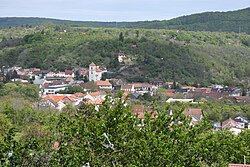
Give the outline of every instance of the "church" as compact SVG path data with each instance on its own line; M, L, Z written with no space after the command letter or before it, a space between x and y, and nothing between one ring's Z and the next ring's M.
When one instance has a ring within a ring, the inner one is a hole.
M102 74L102 70L98 67L100 66L95 66L97 65L92 62L89 66L89 81L94 81L95 82L101 80Z

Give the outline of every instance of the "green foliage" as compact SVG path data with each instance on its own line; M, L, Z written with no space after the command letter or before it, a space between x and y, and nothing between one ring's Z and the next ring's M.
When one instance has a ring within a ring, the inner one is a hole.
M233 84L238 81L249 77L250 68L249 67L249 48L248 43L249 35L244 34L228 33L195 32L168 30L150 30L140 29L139 37L136 36L139 30L129 29L78 29L70 28L66 33L59 31L55 31L53 25L30 28L0 29L0 37L14 36L16 38L22 39L23 43L17 46L5 46L0 52L0 65L9 66L36 67L48 70L62 70L67 69L73 66L81 66L86 67L92 62L94 62L102 67L107 67L112 77L121 77L129 81L142 82L148 82L156 79L171 80L175 80L179 83L191 84L198 83L204 85L211 83L224 83ZM119 63L117 57L120 50L124 52L128 59L123 65ZM118 38L118 31L123 38L123 43ZM137 44L135 48L131 47L133 44ZM126 38L122 35L125 30ZM41 34L42 29L45 33Z
M32 100L33 101L37 101L39 97L39 88L35 85L27 84L23 84L16 82L14 83L6 83L4 86L0 87L0 96L11 95L15 96L19 96L20 95L26 99Z
M68 87L68 88L64 90L60 90L59 93L62 94L73 94L79 92L83 92L83 90L81 86L72 86Z
M158 114L155 119L150 119L151 113L146 114L145 120L139 119L133 115L125 101L121 97L121 93L114 98L107 97L102 106L100 106L99 110L95 110L95 106L83 104L80 109L76 109L71 106L67 106L62 113L55 114L50 112L41 111L26 107L22 109L18 109L5 102L0 113L0 123L4 123L0 128L5 130L0 132L3 139L0 143L0 153L1 165L6 166L82 166L88 163L92 166L226 166L230 163L243 163L243 156L246 156L246 160L250 161L249 142L250 131L246 131L238 136L234 135L228 131L211 131L212 126L205 116L203 120L198 125L190 126L190 119L182 113L186 105L179 104L165 104L162 110L157 109ZM173 112L173 116L167 114L171 108ZM58 147L52 147L56 141L59 143ZM6 156L9 152L13 156Z

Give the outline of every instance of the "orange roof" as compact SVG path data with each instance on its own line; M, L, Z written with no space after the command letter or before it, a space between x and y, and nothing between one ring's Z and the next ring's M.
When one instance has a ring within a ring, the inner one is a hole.
M148 83L133 83L132 86L133 84L135 88L138 87L151 87L152 85Z
M175 83L173 82L166 82L167 85L173 85Z
M92 92L94 93L89 93L89 95L94 96L100 96L100 92Z
M112 85L109 81L105 81L99 80L101 81L96 81L96 85L99 86L112 86Z
M44 97L45 100L49 100L50 99L56 102L58 102L64 99L65 98L67 98L67 96L63 95L58 95L50 94Z
M67 77L69 78L66 78L65 82L66 81L67 82L71 82L75 80L71 77Z
M77 96L73 94L74 95L72 95L69 97L74 99L78 97Z
M93 62L88 66L96 66Z
M123 92L122 99L124 99L130 94L128 92Z
M201 92L210 93L212 90L212 88L194 88L194 91L197 92Z
M93 101L91 100L88 101L89 104L100 105L102 104L103 100L99 99L97 99Z
M80 92L78 92L74 94L76 97L82 97L86 95Z

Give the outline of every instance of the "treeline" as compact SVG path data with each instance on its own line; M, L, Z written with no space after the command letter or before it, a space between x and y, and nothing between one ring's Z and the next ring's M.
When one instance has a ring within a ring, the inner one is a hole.
M34 26L51 23L58 24L65 24L69 25L73 27L84 27L107 28L134 28L157 29L176 29L180 30L201 31L224 32L243 32L249 34L250 32L250 8L241 9L241 10L225 12L208 12L179 17L174 19L169 20L157 21L150 21L128 22L106 22L84 21L74 21L53 19L39 18L0 18L0 27L23 26Z

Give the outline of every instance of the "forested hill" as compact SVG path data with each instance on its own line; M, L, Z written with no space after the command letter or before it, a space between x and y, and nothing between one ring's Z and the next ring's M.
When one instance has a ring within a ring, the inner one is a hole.
M159 22L158 25L156 24L157 28L158 27L173 29L179 29L197 31L211 31L216 32L214 31L235 32L245 32L249 34L250 32L250 8L240 10L236 11L222 12L208 12L199 14L195 14L187 16L185 16L173 19L172 20Z
M70 26L48 25L47 26L31 27L16 27L0 29L0 66L21 66L25 68L32 67L37 67L42 69L59 70L69 69L75 66L87 67L92 61L103 67L107 67L109 71L113 72L113 77L118 77L126 79L129 81L152 81L156 79L173 80L187 84L198 83L230 83L250 79L250 35L234 33L202 32L197 32L178 30L125 29L97 28L92 29L88 28L75 28ZM120 50L126 54L126 61L123 63L119 63L117 58Z
M128 22L106 22L84 21L74 21L53 19L43 18L19 18L13 17L5 18L0 18L0 27L19 26L23 26L38 25L50 23L61 24L66 24L70 25L74 27L88 27L111 28L116 28L114 27L123 28L134 28L157 29L176 29L196 31L209 31L216 32L214 31L235 32L244 32L250 34L250 8L240 10L225 12L208 12L179 17L174 19L169 20L157 21L150 21Z

